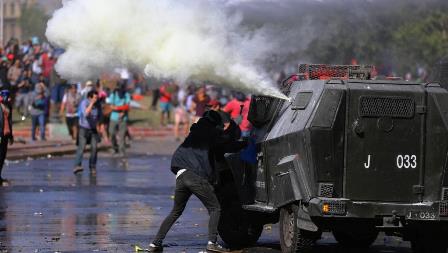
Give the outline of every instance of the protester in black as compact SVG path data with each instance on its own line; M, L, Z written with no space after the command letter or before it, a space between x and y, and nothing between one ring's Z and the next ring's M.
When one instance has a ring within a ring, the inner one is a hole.
M198 122L191 126L190 133L173 155L171 162L171 170L176 176L176 186L174 198L174 207L170 213L163 222L155 238L149 247L149 252L158 252L163 251L162 242L171 227L174 223L181 215L184 210L187 203L192 194L198 197L207 209L209 213L210 217L208 229L209 235L209 240L207 246L207 250L212 251L224 252L228 251L217 243L217 237L218 233L217 228L220 215L220 205L216 196L212 185L216 180L216 175L212 163L210 150L222 143L226 142L225 136L223 136L224 126L219 113L212 111L208 111L204 115Z

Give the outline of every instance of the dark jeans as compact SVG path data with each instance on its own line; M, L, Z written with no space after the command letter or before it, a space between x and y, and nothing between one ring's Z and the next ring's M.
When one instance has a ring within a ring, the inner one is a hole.
M38 125L39 125L40 130L40 134L41 140L45 140L45 114L41 113L43 114L36 115L32 115L32 140L36 140L36 134L35 136L37 124Z
M0 142L0 179L2 179L1 173L3 168L4 163L6 156L8 148L8 145L10 137L6 136L2 136Z
M208 228L209 237L209 241L216 242L218 233L217 229L220 215L220 205L212 187L208 181L187 170L177 178L174 199L174 205L172 210L163 222L153 242L153 243L161 245L169 230L178 218L181 216L190 197L193 193L202 202L207 209L210 216Z
M90 151L89 168L96 168L97 158L97 148L99 137L98 132L95 130L88 129L81 127L80 126L78 136L79 140L78 145L75 162L75 166L82 166L83 154L86 146L89 141L90 143Z

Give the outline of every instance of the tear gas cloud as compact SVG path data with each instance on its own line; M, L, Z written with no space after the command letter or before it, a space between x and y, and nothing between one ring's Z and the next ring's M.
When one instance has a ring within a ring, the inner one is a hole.
M353 27L364 25L366 29L380 25L377 20L396 15L403 7L418 9L432 9L448 5L446 0L313 0L190 0L186 1L174 0L65 0L62 8L55 12L53 18L49 21L46 34L50 42L66 49L66 53L61 56L55 69L66 79L84 79L97 77L101 73L112 70L117 67L127 67L157 78L173 78L179 81L192 80L212 81L230 88L234 89L275 96L282 96L275 87L271 72L283 70L285 66L292 66L291 71L296 71L297 64L305 62L345 64L342 59L337 58L330 62L316 62L309 54L309 46L321 41L330 41L341 30L337 27L344 26L351 32ZM386 51L385 62L389 62L390 52ZM394 19L399 23L405 20Z
M55 12L47 27L46 35L50 42L65 49L65 53L61 55L56 66L57 72L66 79L81 79L92 78L118 67L125 67L140 70L150 76L158 78L173 78L180 81L185 81L191 79L209 81L234 89L284 98L286 97L275 86L267 72L262 70L262 63L270 53L277 47L264 28L250 29L241 25L242 19L238 12L230 12L226 9L227 3L219 1L194 0L190 1L166 0L160 1L150 0L68 0L63 2L63 7Z

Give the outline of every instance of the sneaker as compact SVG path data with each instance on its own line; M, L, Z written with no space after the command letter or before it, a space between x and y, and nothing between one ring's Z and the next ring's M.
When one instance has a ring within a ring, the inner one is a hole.
M9 180L1 178L0 181L0 186L2 187L6 187L10 186L10 184Z
M150 252L163 252L163 246L161 245L157 245L153 243L152 242L149 246L147 251Z
M79 173L83 171L83 168L81 166L77 166L73 169L73 173L75 174Z
M214 243L209 241L207 245L206 250L212 252L230 252L230 250L226 248L225 248L217 243Z

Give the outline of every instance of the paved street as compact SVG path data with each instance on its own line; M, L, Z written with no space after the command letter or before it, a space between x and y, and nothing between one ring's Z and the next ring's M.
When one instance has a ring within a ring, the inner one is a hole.
M178 143L163 139L156 139L152 141L134 143L127 161L112 157L107 153L101 154L97 175L92 177L87 170L77 177L72 174L72 157L55 158L10 162L5 169L5 177L11 180L12 186L0 189L0 252L133 252L133 244L146 245L154 235L161 221L171 208L174 178L169 170L170 154ZM200 252L206 241L207 212L195 197L189 204L184 215L175 225L165 242L167 246L165 252ZM279 252L278 229L275 225L266 227L257 247L243 250L245 252ZM396 238L380 236L369 252L397 252L406 253L410 252L409 243L403 243ZM331 235L326 233L313 252L349 252L349 250L339 248ZM351 252L362 252L360 249Z

